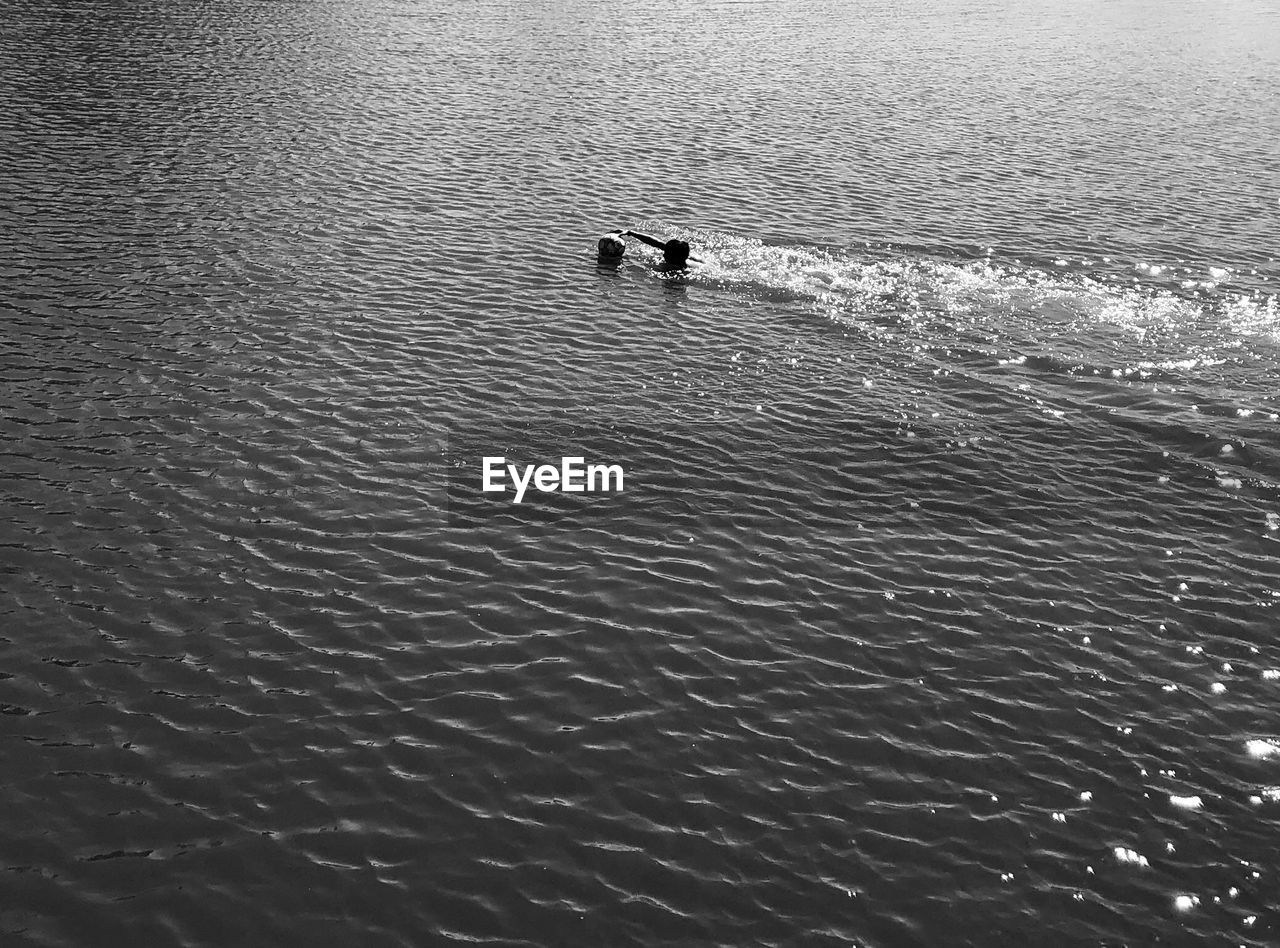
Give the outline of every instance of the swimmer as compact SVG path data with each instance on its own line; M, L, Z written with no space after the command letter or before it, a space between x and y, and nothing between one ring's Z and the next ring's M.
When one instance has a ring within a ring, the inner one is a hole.
M663 242L653 237L643 234L628 230L620 233L624 236L632 237L655 248L663 251L664 262L672 267L681 268L685 266L688 261L701 262L698 258L690 256L690 246L687 242L674 239Z
M615 231L600 238L598 245L599 256L603 259L617 259L622 257L625 251L625 242L621 239L622 231Z
M672 269L683 269L688 262L702 263L699 258L691 256L689 242L672 239L664 242L650 236L635 231L612 231L598 240L598 253L601 260L618 261L624 256L626 245L621 237L632 237L655 248L663 251L664 267Z

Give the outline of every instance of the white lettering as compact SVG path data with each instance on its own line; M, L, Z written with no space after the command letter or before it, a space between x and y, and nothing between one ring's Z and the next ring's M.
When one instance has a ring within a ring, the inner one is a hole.
M621 465L590 465L587 469L587 479L586 490L593 492L597 490L604 491L614 490L621 493L624 489L624 472ZM601 479L601 485L598 489L595 485L595 479L598 474ZM616 477L616 487L610 487L610 476Z
M508 476L514 486L514 503L522 503L528 490L532 486L544 493L560 491L577 493L584 492L623 492L625 473L620 464L587 464L584 456L561 457L559 467L551 464L527 465L508 464L504 456L487 456L482 459L482 491L487 492L506 492L505 480Z
M507 465L513 480L516 483L517 489L514 502L518 504L522 502L523 497L529 485L530 480L533 475L534 469L532 465L526 465L523 479L519 477L516 465Z
M559 472L553 465L540 465L536 471L535 480L535 485L540 492L552 492L556 490L559 484Z
M483 457L483 476L482 491L487 492L505 492L506 488L501 483L503 471L501 466L505 463L505 457L500 456L496 457Z
M561 478L561 490L568 492L583 492L586 488L582 480L585 457L566 457L562 459Z

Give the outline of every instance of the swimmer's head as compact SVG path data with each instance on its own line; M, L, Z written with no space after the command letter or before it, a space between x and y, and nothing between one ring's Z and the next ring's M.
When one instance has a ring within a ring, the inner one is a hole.
M663 249L664 255L664 259L667 263L679 266L686 263L690 254L690 246L688 242L673 239L666 242Z
M599 239L598 246L598 251L600 256L604 258L617 258L623 256L625 249L625 244L619 237L611 235L607 235Z

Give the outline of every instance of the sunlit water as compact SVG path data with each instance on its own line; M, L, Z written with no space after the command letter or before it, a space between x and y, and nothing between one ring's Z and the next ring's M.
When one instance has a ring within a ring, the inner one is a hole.
M0 522L0 940L6 945L940 945L1273 943L1279 926L1275 822L1280 815L1280 303L1280 13L1259 2L462 4L402 2L18 3L0 24L0 342L4 518ZM482 455L528 462L580 453L625 463L623 495L498 497L477 490ZM688 238L703 263L686 274L661 273L647 247L598 263L596 237L617 227Z

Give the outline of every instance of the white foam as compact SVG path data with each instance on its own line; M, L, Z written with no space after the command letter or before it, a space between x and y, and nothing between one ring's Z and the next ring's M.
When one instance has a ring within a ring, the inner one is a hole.
M1272 739L1252 739L1246 742L1245 747L1247 753L1253 758L1265 759L1280 755L1280 741Z
M1242 334L1258 334L1275 335L1280 318L1280 307L1275 296L1263 297L1238 296L1227 301L1223 308L1223 316L1226 327Z
M1132 849L1121 847L1116 847L1113 851L1115 857L1118 862L1122 864L1135 865L1142 867L1149 867L1149 863L1148 859Z
M1203 806L1203 800L1199 795L1187 796L1170 795L1169 799L1171 804L1176 807L1189 810L1200 810Z

